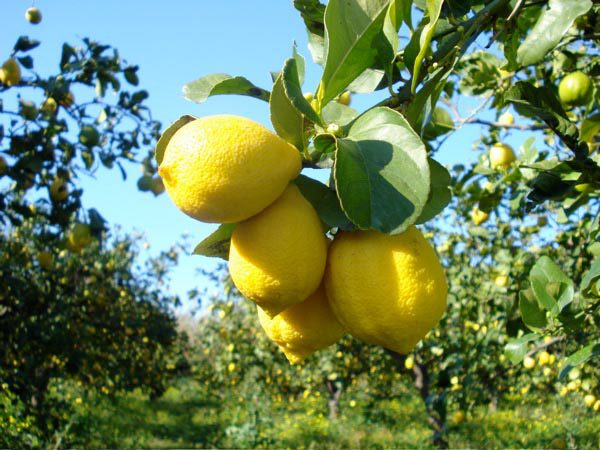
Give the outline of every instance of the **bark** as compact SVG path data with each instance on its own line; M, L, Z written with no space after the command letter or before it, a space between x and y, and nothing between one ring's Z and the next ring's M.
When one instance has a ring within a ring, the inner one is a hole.
M329 417L329 419L333 421L337 419L338 415L339 407L339 401L342 393L342 389L338 387L336 383L335 383L330 380L326 380L325 382L328 393Z

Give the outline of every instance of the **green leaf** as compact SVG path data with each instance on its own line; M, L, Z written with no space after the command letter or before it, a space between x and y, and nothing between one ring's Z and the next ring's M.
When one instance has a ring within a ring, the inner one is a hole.
M368 68L350 83L347 88L349 91L359 93L370 93L380 88L382 81L385 76L385 72L381 70L374 69Z
M268 102L270 96L269 92L256 86L244 77L233 77L227 74L219 73L205 76L183 86L183 94L186 99L198 103L203 103L209 96L232 94L243 95L253 97Z
M324 184L318 181L302 175L300 175L294 182L299 188L304 196L312 205L323 222L329 228L336 228L348 231L354 228L352 223L346 216L342 210L337 197L335 191L329 188Z
M574 291L573 283L550 258L546 256L542 256L532 268L529 276L531 287L539 305L546 310L556 315L567 305L573 301Z
M415 93L417 84L419 83L419 75L423 61L427 52L431 46L431 42L441 11L443 0L426 0L426 11L427 15L425 21L413 34L407 48L409 52L407 56L406 63L407 67L411 73L412 77L411 86L411 92ZM416 52L414 57L412 56Z
M317 98L322 106L326 104L345 89L350 83L367 69L372 67L379 63L385 66L393 61L394 53L391 45L383 32L383 26L388 7L388 0L330 0L325 10L325 32L326 54L324 71L317 94Z
M597 137L600 133L600 112L584 119L581 125L580 134L580 139L585 142L591 142L596 135Z
M428 198L430 187L430 175L425 146L401 114L388 108L378 107L368 111L357 119L350 127L347 138L338 139L334 170L334 177L342 209L357 227L364 229L375 229L385 233L394 234L402 232L409 226L415 223L423 210Z
M304 130L304 117L293 105L286 94L283 82L283 73L280 73L273 86L270 101L270 117L274 128L278 135L302 151L305 145Z
M519 81L508 90L505 96L505 101L513 104L519 113L526 116L537 118L546 123L575 154L587 154L587 145L583 142L579 142L579 134L575 125L568 120L565 112L555 94L552 90L544 86L540 87L536 87L527 82Z
M512 339L506 344L505 349L505 355L513 364L517 364L521 362L527 353L529 343L539 337L534 333L530 333L521 337Z
M132 85L137 86L139 83L139 79L137 75L138 66L131 66L124 69L123 73L126 80Z
M337 102L329 102L323 109L321 114L325 123L329 124L334 123L338 125L343 126L347 125L359 115L357 111L350 107Z
M589 296L593 295L591 291L594 284L600 281L600 257L596 257L592 263L590 268L583 278L581 284L580 290L584 295Z
M532 289L519 291L519 308L522 319L526 326L533 331L540 331L547 325L546 314L543 310L541 310L535 298Z
M196 117L189 115L184 115L178 119L165 129L157 142L155 152L155 158L158 165L160 165L162 161L168 143L175 133L182 127L188 123L196 119Z
M311 105L306 99L303 94L298 72L298 69L296 59L290 58L285 63L282 72L282 79L285 95L297 111L313 122L318 124L323 125L321 118L319 116L314 110Z
M218 257L226 260L228 259L231 237L235 228L236 224L222 224L210 235L199 243L195 248L193 252L194 255L199 255L211 257Z
M305 71L305 59L298 51L296 43L294 41L292 52L292 56L296 62L298 78L300 86L304 85Z
M541 61L547 53L553 49L567 32L577 18L587 12L592 7L592 1L588 0L549 0L547 9L543 11L536 24L519 47L517 51L517 62L524 66L535 64Z
M452 180L450 174L446 168L432 158L428 158L430 171L431 187L429 196L427 202L416 223L421 224L430 220L442 211L448 205L452 198L452 193L450 187Z
M294 0L294 7L300 12L306 27L308 35L308 46L314 62L321 65L324 65L324 33L325 29L324 24L325 5L321 4L318 0Z
M566 359L563 362L561 371L559 375L560 380L564 379L573 368L584 363L594 357L600 355L600 341L596 341L579 350L571 355Z
M35 48L40 45L40 41L32 39L27 36L20 36L15 44L13 48L15 52L21 51L22 52L26 52Z

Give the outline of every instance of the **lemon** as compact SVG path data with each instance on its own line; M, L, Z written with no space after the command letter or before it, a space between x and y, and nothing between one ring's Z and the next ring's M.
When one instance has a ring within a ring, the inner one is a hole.
M67 108L71 107L74 103L75 101L75 97L73 93L69 91L59 100L59 104Z
M517 159L513 150L509 145L501 143L495 143L490 150L489 155L490 163L492 169L503 168L507 168Z
M44 114L51 115L55 113L57 109L57 103L55 99L51 97L47 97L49 98L45 99L40 108L40 109Z
M67 237L67 246L71 251L75 252L79 252L88 245L89 245L92 239L89 226L85 224L81 223L76 223L73 227L71 231Z
M483 211L482 211L477 207L475 207L471 212L471 218L475 225L479 225L484 222L488 220L489 214Z
M38 252L37 259L40 265L44 270L49 270L52 268L53 262L53 257L51 253L47 251Z
M337 235L330 247L325 278L325 285L332 309L343 326L355 337L369 343L380 345L390 350L403 354L409 353L414 347L439 321L446 307L447 287L444 271L434 250L418 229L413 226L401 234L388 235L375 231L342 232Z
M153 177L152 179L152 183L150 189L155 196L157 196L161 194L165 191L165 186L163 180L159 177Z
M405 360L404 364L405 368L409 370L413 369L414 365L414 359L412 356L408 356Z
M523 361L523 366L527 369L531 369L535 367L536 363L535 359L529 356L525 356L524 360Z
M301 158L297 149L258 123L242 117L227 115L219 115L193 120L177 130L167 145L159 170L167 191L172 200L183 212L200 221L220 223L233 223L245 220L263 210L280 196L289 182L297 176L301 168Z
M466 417L464 412L462 411L456 411L452 414L451 421L454 425L458 425L464 422Z
M6 60L0 68L0 82L8 86L12 86L18 84L21 79L21 72L20 67L15 58L11 58Z
M89 148L96 146L99 142L100 138L100 135L96 128L90 125L84 125L81 129L79 136L79 142Z
M576 71L569 74L564 77L559 84L559 98L563 104L574 106L581 106L586 104L590 99L593 91L593 87L591 79L587 75L580 71Z
M543 351L538 354L538 361L540 365L545 365L549 364L551 358L549 357L551 356L548 352L544 351Z
M596 397L592 394L589 394L584 397L584 404L589 407L593 407L596 401Z
M42 20L42 16L41 12L38 8L34 7L31 7L26 10L25 17L28 22L35 25L39 24Z
M325 268L327 253L327 240L322 230L320 219L310 203L305 199L294 184L290 184L281 197L259 214L237 225L232 235L229 257L229 268L232 279L238 289L248 298L257 303L271 318L292 305L302 302L319 287Z
M68 192L68 187L65 182L62 178L57 177L53 181L49 186L49 190L51 199L55 202L60 202L65 200L68 196L69 190Z
M291 364L297 364L309 355L334 343L345 334L345 331L334 315L328 301L324 286L322 285L304 301L290 307L273 318L269 317L261 308L257 307L260 324L270 339L276 343L283 352Z
M154 184L153 177L149 175L144 175L138 179L137 184L138 189L143 192L146 192L151 190Z
M343 105L348 106L350 105L351 101L351 94L349 91L345 91L341 94L340 94L337 100L337 102Z
M505 112L499 117L498 122L499 124L504 125L509 125L509 126L514 124L514 116L509 112Z
M508 284L508 277L505 275L499 275L495 278L494 282L497 287L506 287Z

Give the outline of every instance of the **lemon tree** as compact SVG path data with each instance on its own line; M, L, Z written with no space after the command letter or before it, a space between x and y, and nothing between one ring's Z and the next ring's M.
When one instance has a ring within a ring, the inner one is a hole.
M542 223L548 216L567 229L575 214L583 214L593 239L598 225L589 218L598 207L600 169L597 151L597 92L595 80L594 25L599 8L590 1L558 0L529 3L498 0L474 2L354 0L338 1L297 0L293 2L306 25L312 61L323 68L317 86L305 86L306 60L295 46L267 90L240 76L212 73L184 86L185 98L200 104L215 95L246 95L268 103L274 132L298 150L303 166L325 170L325 184L302 175L293 181L311 203L332 242L328 254L327 293L335 315L353 336L389 349L401 368L409 366L431 420L435 445L446 446L448 392L459 391L463 382L474 391L458 397L460 424L470 404L502 397L505 386L494 387L494 373L519 374L503 352L526 334L535 304L530 298L521 299L528 271L545 273L536 283L559 283L556 305L540 292L537 305L555 317L573 303L567 283L543 267L536 266L523 249L510 249L511 242L549 247L544 235L558 232ZM377 244L358 246L337 259L336 255L344 240L358 240L358 236L377 236L383 241L413 241L415 224L433 231L430 237L445 236L458 254L442 257L443 269L427 244L405 253L419 254L414 265L401 259L402 251L376 252ZM452 175L436 160L443 151L445 142L470 125L480 126L481 136L473 145L480 155L476 163L456 166ZM244 221L237 225L225 224L196 247L196 254L229 258L237 227L245 227ZM475 374L451 359L437 365L440 356L458 351L469 362L474 362L473 347L491 354L484 372ZM159 164L173 136L186 129L186 115L166 129L156 152ZM351 108L345 93L368 94L379 91L381 97L362 110ZM457 338L446 346L426 333L441 319L441 329ZM477 301L499 288L506 302L477 308ZM586 249L586 254L577 256L582 273L590 271L595 249ZM470 323L453 313L465 294ZM481 102L474 110L466 112L458 102L468 96ZM509 144L515 133L529 134L517 150ZM576 93L564 94L571 79L581 80ZM502 224L503 220L518 222L519 233ZM478 286L476 274L487 276L489 286ZM587 296L596 279L591 274L584 287ZM541 335L557 333L563 327L545 327ZM467 233L454 229L456 220L468 226ZM587 321L585 335L593 335L595 323ZM414 313L414 323L404 317L402 307ZM474 49L474 42L485 43L485 50ZM418 353L409 360L406 354L416 347ZM347 278L341 274L354 263ZM444 215L450 202L453 214ZM465 279L472 284L462 291ZM553 214L539 213L547 207ZM456 333L470 335L463 340ZM257 247L267 240L257 239Z
M0 334L4 344L0 352L0 403L16 405L0 410L0 446L19 448L51 446L56 436L63 435L63 442L76 444L70 431L80 418L74 413L74 399L68 399L69 389L79 389L83 398L94 392L109 397L121 392L139 389L160 396L178 360L176 322L170 309L178 300L160 291L156 280L164 278L177 259L177 248L149 260L150 266L139 267L136 259L142 243L136 238L111 234L107 222L92 205L82 206L81 177L94 173L101 166L125 172L124 164L139 162L147 176L155 177L157 168L150 157L161 126L151 118L145 103L148 93L138 88L137 66L126 64L113 48L86 38L76 45L63 44L57 72L45 74L34 70L34 58L42 42L21 35L0 69ZM29 10L26 17L33 23L40 22L39 12ZM44 98L39 104L29 99Z

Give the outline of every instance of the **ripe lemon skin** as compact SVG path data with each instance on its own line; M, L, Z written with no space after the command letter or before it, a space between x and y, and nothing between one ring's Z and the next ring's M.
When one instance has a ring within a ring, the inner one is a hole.
M505 168L511 165L516 159L515 154L513 150L509 145L501 143L494 144L490 150L489 155L490 162L492 169Z
M324 286L322 285L304 301L289 308L271 319L260 307L257 307L260 324L269 338L279 346L292 365L298 363L311 354L333 344L345 334L345 330L334 315L327 298Z
M12 86L18 84L21 80L21 73L20 66L14 58L9 58L11 59L6 60L0 68L0 82L8 86Z
M302 195L295 185L290 184L281 197L259 214L237 225L232 235L229 257L229 270L236 287L248 298L257 303L271 318L292 305L302 302L319 287L324 272L327 254L327 240L322 230L320 220L312 206Z
M337 235L329 250L328 263L325 276L325 285L332 309L340 322L354 337L369 343L375 344L402 354L409 353L414 347L440 319L446 307L447 285L444 273L436 254L421 232L413 226L403 233L391 236L375 231L343 232Z
M301 167L300 153L294 147L261 125L246 118L228 115L221 115L197 119L185 125L177 131L167 145L159 170L170 198L183 212L200 221L214 223L234 223L245 220L261 211L281 195L288 183L299 174Z

